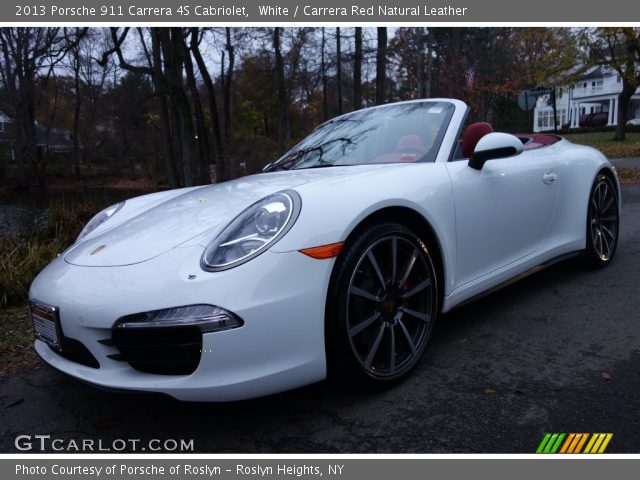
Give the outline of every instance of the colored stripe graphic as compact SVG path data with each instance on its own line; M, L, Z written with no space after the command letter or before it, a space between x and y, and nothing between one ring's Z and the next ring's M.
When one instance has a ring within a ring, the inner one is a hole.
M552 448L558 436L558 433L553 433L549 439L549 440L546 445L544 450L543 453L552 453Z
M556 453L562 442L565 437L566 433L547 433L543 438L536 451L536 453Z
M543 453L544 449L544 448L546 445L551 436L551 434L550 433L546 433L538 447L536 451L536 453Z
M606 437L597 453L602 454L606 449L608 445L612 438L613 434L612 433L608 433L607 432Z
M581 439L580 440L576 446L574 451L570 453L580 453L586 441L589 436L589 433L583 433L579 435L581 435Z
M581 449L589 435L588 433L572 433L563 447L560 453L566 453L570 454L575 453L579 453Z
M563 439L564 439L566 434L564 433L559 433L557 439L555 442L548 453L556 453L559 448L561 444Z
M538 447L535 453L548 454L552 454L556 453L565 454L576 454L583 453L587 454L604 453L613 436L613 433L571 433L567 434L563 433L546 433L543 438Z
M608 445L612 437L612 433L597 433L592 435L593 436L584 452L588 454L603 453Z
M574 433L570 433L562 447L559 453L564 454L565 452L566 454L569 447L574 441L576 434Z
M593 434L590 439L583 453L590 453L591 449L596 441L598 434Z

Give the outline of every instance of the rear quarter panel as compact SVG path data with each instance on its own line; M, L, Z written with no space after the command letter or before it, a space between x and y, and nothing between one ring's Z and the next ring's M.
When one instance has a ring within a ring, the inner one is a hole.
M542 251L564 253L585 248L586 243L586 224L589 194L595 178L602 169L608 169L615 173L614 167L604 155L594 148L574 144L566 140L562 141L548 148L556 158L556 170L559 181L559 194L556 211ZM617 187L620 193L619 185Z

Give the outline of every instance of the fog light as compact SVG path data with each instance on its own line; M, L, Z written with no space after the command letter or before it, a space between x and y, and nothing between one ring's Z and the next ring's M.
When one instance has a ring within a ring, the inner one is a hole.
M183 306L140 313L124 316L117 320L113 328L147 328L193 326L198 327L202 333L216 332L241 327L244 323L240 318L231 312L216 306L200 304L196 305Z

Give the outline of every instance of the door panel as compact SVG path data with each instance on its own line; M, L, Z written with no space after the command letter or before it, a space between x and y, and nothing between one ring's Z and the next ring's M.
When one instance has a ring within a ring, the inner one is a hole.
M526 151L514 157L487 161L480 172L468 167L466 159L447 163L455 201L457 250L456 275L456 287L467 283L535 252L543 242L554 213L560 179L554 168L555 161L549 156Z

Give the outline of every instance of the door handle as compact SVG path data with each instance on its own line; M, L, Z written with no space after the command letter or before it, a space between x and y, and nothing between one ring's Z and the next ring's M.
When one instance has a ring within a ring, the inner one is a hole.
M543 183L547 185L550 185L556 182L558 178L558 176L555 171L551 170L547 170L543 175L542 180L543 178Z

